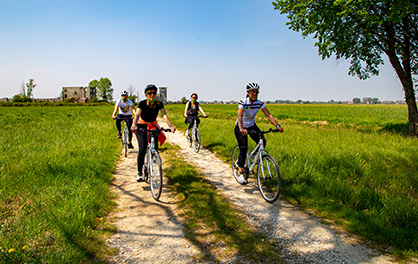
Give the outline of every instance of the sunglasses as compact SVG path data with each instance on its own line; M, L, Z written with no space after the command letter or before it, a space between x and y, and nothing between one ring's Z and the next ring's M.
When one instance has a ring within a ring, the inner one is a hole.
M194 96L190 98L196 99L198 98Z
M155 92L147 92L147 94L152 95L156 95L158 93L154 91Z
M257 90L253 91L249 91L249 93L254 94L259 94L259 91L255 91Z

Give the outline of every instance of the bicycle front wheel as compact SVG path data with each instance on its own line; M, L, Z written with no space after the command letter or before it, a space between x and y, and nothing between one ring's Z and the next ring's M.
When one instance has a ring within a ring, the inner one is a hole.
M279 169L277 164L275 160L269 154L264 154L259 162L257 174L258 187L262 196L267 202L272 203L278 199L280 191L281 185L281 179Z
M238 179L239 175L238 167L237 163L240 152L239 147L240 146L236 145L233 150L232 152L231 163L232 169L232 173L236 181L239 183Z
M125 128L123 131L123 138L124 152L124 156L127 157L128 151L128 133Z
M200 148L200 134L199 129L195 129L194 131L193 138L194 136L193 140L194 150L197 154L199 152Z
M152 195L155 200L158 200L161 195L163 180L163 175L162 168L161 159L157 151L153 149L151 156L151 163L149 175L151 190Z

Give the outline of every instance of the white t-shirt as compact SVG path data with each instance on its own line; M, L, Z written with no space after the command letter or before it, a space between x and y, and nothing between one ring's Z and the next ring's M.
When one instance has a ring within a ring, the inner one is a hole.
M243 115L243 128L247 128L251 127L256 124L255 123L255 117L258 111L258 110L263 109L266 107L264 103L262 101L258 100L254 101L251 105L251 102L249 98L245 98L244 100L240 100L238 107L239 109L243 109L244 110ZM238 120L237 118L236 124L238 124Z
M131 107L133 105L134 105L132 101L129 98L125 103L120 97L116 103L116 104L119 108L119 114L125 115L130 116L128 115L132 116Z

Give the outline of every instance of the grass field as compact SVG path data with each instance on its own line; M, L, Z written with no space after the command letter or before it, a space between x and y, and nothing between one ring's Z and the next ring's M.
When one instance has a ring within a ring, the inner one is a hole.
M382 245L392 247L398 256L410 255L417 256L418 246L418 139L408 137L407 110L405 106L392 105L269 105L268 109L280 122L285 130L284 134L267 134L267 151L278 161L282 176L282 194L281 199L285 199L313 212L318 216L327 218L348 230ZM237 105L203 105L204 111L211 117L202 120L200 127L203 145L219 154L226 162L230 162L230 156L236 141L233 132L237 110ZM184 110L182 105L169 105L168 112L179 128L186 128L182 116ZM257 120L259 127L267 129L271 126L260 111Z
M74 107L63 106L59 107L22 107L0 108L0 222L0 263L22 262L29 263L81 263L103 261L108 250L103 241L103 235L113 230L104 220L107 212L113 208L112 199L109 189L113 171L120 152L120 142L116 140L114 123L110 118L114 106ZM281 199L286 199L367 239L391 248L400 256L418 256L418 140L407 136L408 127L406 106L392 105L268 105L270 112L280 120L286 132L267 135L267 151L278 161L282 176L282 188ZM216 153L228 163L236 141L233 132L237 110L237 105L202 105L209 117L200 124L203 145ZM168 116L178 128L185 130L183 114L184 105L167 105ZM261 114L256 120L261 128L271 127ZM178 174L181 168L175 168ZM183 166L178 161L176 166Z
M113 205L109 189L112 173L120 152L120 143L116 141L114 123L110 121L111 107L28 107L0 108L0 204L0 263L83 263L101 259L106 250L102 237L109 227L104 224L104 218Z

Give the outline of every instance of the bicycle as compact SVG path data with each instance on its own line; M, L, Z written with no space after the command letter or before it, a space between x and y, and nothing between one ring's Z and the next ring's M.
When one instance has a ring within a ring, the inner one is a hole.
M244 167L244 176L246 180L248 179L250 174L254 174L255 165L258 165L257 170L257 176L258 188L262 196L267 202L272 203L278 199L281 186L281 179L279 169L277 163L272 156L271 156L265 151L263 139L262 135L272 132L279 132L279 129L270 129L267 131L261 131L249 130L248 133L257 133L259 136L259 141L250 154L247 153L246 161ZM239 147L237 144L232 151L232 171L235 179L238 183L239 172L237 163L239 154Z
M143 128L138 129L137 131L148 132L148 143L147 152L145 156L145 160L142 173L147 183L149 177L149 183L151 187L151 192L154 199L158 200L161 194L163 181L162 161L159 154L157 150L154 145L159 143L154 141L156 136L157 138L161 131L170 132L172 129L164 129L162 126L160 129L156 128L151 130Z
M192 145L194 150L197 154L199 152L201 145L200 132L197 125L197 118L200 117L205 118L208 116L191 116L189 117L193 118L193 126L190 132L187 136L187 139L189 143L189 147L192 147Z
M118 117L118 119L126 121L124 123L124 128L122 134L122 139L121 139L123 147L124 147L124 156L127 157L128 151L128 147L129 141L128 143L129 137L129 132L128 125L127 121L129 120L133 120L133 118L132 117L122 118Z

